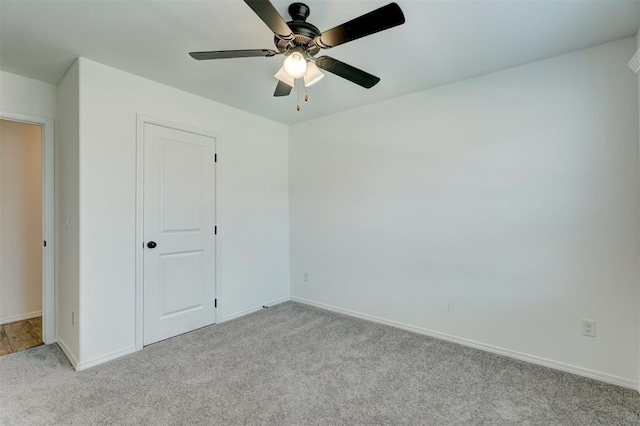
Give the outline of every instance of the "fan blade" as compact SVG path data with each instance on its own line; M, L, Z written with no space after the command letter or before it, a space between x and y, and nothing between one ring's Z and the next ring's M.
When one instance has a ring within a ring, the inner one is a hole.
M398 4L394 3L389 4L322 33L320 36L316 37L315 42L317 46L327 49L394 27L405 23L405 18L403 13Z
M293 33L288 25L272 4L267 0L244 0L247 5L256 13L278 38L289 41L294 39Z
M327 56L318 57L315 63L318 67L368 89L377 84L380 80L380 78L347 64Z
M266 49L253 49L251 50L237 50L217 51L195 52L190 52L189 55L193 58L197 60L222 59L233 58L256 57L270 57L278 54L274 50Z
M275 97L287 96L291 93L292 87L281 81L278 81L278 83L275 91L274 94Z

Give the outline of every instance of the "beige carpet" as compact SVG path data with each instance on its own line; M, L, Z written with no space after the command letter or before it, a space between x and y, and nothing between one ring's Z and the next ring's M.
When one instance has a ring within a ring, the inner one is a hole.
M294 303L287 303L223 324L209 327L152 345L137 353L81 372L74 372L57 346L48 345L0 357L0 425L66 424L258 424L291 425L313 424L546 425L640 425L640 396L637 392L396 329L343 316Z

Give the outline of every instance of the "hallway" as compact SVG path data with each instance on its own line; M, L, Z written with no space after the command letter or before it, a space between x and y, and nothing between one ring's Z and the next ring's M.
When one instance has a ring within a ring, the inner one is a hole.
M35 347L43 344L42 339L42 317L32 318L33 319L19 321L0 325L0 356L5 355Z

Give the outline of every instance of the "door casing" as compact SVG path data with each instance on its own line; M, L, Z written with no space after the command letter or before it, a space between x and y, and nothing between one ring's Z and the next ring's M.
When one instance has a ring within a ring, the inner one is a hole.
M143 259L144 253L144 237L143 233L144 225L144 124L151 124L210 137L215 139L215 152L218 152L220 139L216 133L163 119L151 117L141 114L137 114L136 155L136 240L135 261L136 265L135 290L135 346L136 350L142 349L144 345L143 335L144 331L144 293L143 289L144 269ZM217 324L220 320L219 306L222 293L220 266L221 241L220 204L220 156L216 155L218 160L215 169L215 223L217 227L215 250L215 292L219 307L215 311L215 320Z
M42 306L43 328L43 341L46 345L56 342L55 281L55 225L54 142L54 119L17 113L0 109L0 118L12 121L41 126L42 130L42 172L43 240L47 242L47 246L43 248Z

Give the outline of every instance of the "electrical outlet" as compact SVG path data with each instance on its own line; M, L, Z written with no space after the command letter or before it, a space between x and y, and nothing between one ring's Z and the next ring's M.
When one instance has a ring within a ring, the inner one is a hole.
M308 272L304 272L303 278L304 276L304 282L309 282L309 274Z
M74 325L75 325L75 311L71 311L71 324Z
M595 337L596 335L596 321L592 320L583 319L582 322L582 334L586 336Z

